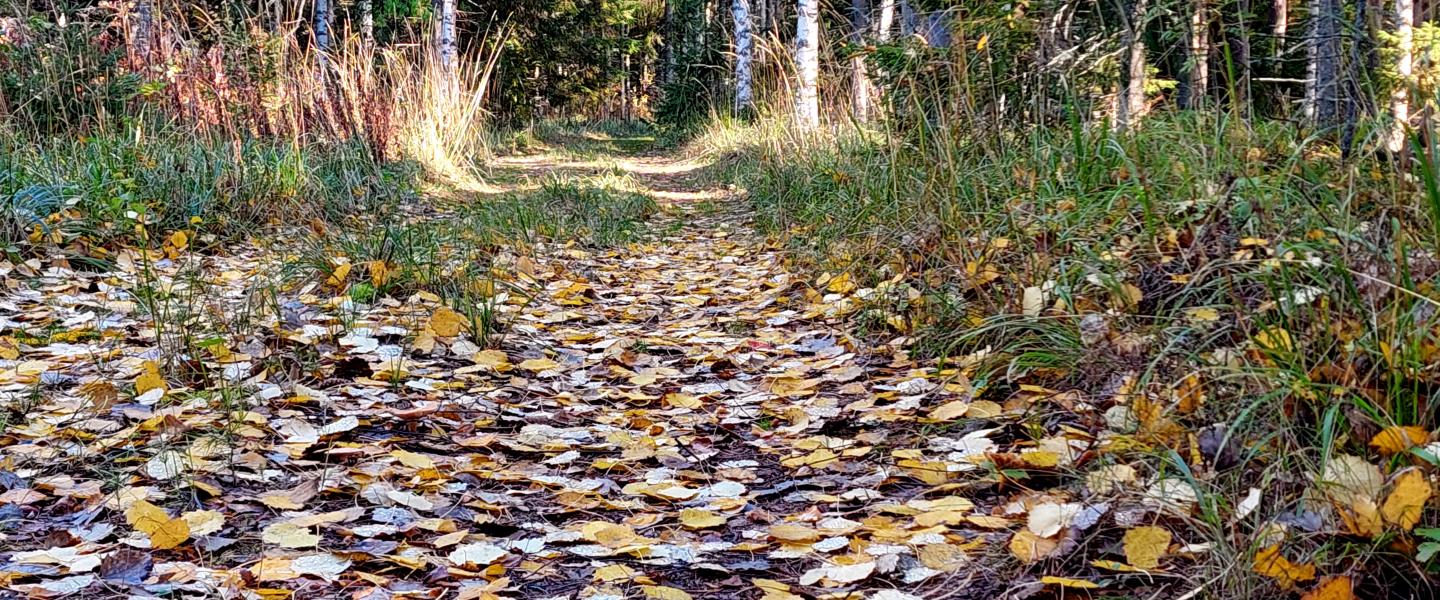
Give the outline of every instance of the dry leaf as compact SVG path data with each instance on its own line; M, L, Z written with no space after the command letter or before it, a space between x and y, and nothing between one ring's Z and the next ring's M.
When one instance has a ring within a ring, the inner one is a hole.
M1144 526L1131 529L1126 532L1123 539L1125 555L1128 563L1137 568L1147 570L1155 569L1159 564L1161 558L1166 555L1171 539L1171 534L1163 528L1152 526Z
M182 518L171 518L165 510L144 500L137 500L125 510L127 522L138 531L145 533L150 537L152 548L161 550L175 548L190 538L189 524Z
M1383 430L1371 439L1370 445L1386 456L1390 456L1404 452L1414 447L1422 446L1428 441L1429 433L1423 428L1416 426L1392 426Z
M1420 469L1412 467L1399 474L1391 491L1380 510L1381 515L1386 522L1408 532L1420 521L1424 507L1432 496L1433 490L1431 484Z
M1282 555L1278 546L1271 546L1258 551L1255 557L1253 570L1257 573L1274 579L1281 588L1288 590L1293 588L1296 583L1314 580L1316 576L1316 568L1310 564L1294 564Z
M1326 578L1314 588L1301 596L1301 600L1354 600L1352 580L1347 576L1335 576Z

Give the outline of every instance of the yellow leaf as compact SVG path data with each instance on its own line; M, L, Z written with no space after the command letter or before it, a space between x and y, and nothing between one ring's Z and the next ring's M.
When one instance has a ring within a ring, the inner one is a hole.
M1027 529L1022 529L1013 536L1009 544L1010 551L1023 562L1032 563L1053 555L1059 549L1059 542L1051 539L1038 536Z
M137 377L134 382L135 386L136 395L142 395L152 390L157 389L163 390L167 389L164 379L160 374L158 365L152 361L145 361L142 374Z
M1429 433L1423 428L1416 426L1392 426L1383 430L1370 441L1370 445L1375 448L1384 455L1389 456L1404 452L1413 447L1424 445L1428 441Z
M1289 332L1284 329L1277 326L1272 326L1257 333L1253 340L1260 349L1275 352L1291 352L1295 349Z
M1095 567L1120 572L1144 572L1142 570L1118 561L1108 560L1095 560L1090 563Z
M1049 585L1059 585L1066 588L1087 589L1095 589L1101 587L1099 584L1086 580L1052 576L1046 576L1041 578L1041 583Z
M763 593L761 600L803 600L803 597L790 592L791 587L787 584L772 579L756 578L751 583Z
M523 369L534 372L541 372L557 368L560 365L556 362L547 358L538 358L534 359L529 359L517 365Z
M184 519L170 517L165 510L144 500L137 500L126 509L126 519L135 529L149 535L152 549L170 549L178 546L190 537L190 527Z
M1301 600L1354 600L1352 580L1347 576L1327 577L1313 589L1302 595Z
M1293 588L1296 583L1314 580L1316 576L1316 568L1310 564L1298 564L1292 563L1281 554L1278 546L1270 546L1256 553L1253 570L1257 573L1274 579L1281 588L1287 590Z
M478 352L473 355L471 359L478 366L488 368L499 372L503 372L508 370L512 367L508 361L508 356L501 350L492 349Z
M1392 490L1381 508L1381 514L1385 521L1406 531L1410 530L1419 522L1424 508L1433 493L1432 486L1421 471L1415 468L1410 468L1399 475Z
M630 526L602 521L593 521L585 524L581 530L582 537L590 541L596 542L611 548L618 548L633 544L641 539Z
M223 513L212 510L199 510L184 513L181 517L187 524L191 535L198 536L203 536L215 533L221 530L225 521Z
M402 450L394 450L389 454L398 460L402 465L417 469L431 469L435 467L435 463L429 456L413 452Z
M642 589L646 598L654 600L692 600L692 596L685 591L675 588L663 586L643 586Z
M834 452L826 448L819 448L806 455L787 459L781 461L781 465L791 468L807 467L816 468L822 468L830 465L836 462L838 455Z
M965 415L971 406L967 403L962 401L952 401L937 407L930 413L929 417L934 420L939 421L948 421L953 420Z
M1199 322L1211 322L1218 321L1221 315L1217 309L1206 307L1190 308L1183 311L1191 320Z
M632 568L626 565L617 563L604 566L596 569L593 575L593 579L598 582L605 583L611 583L621 581L627 581L635 577L636 573Z
M170 245L177 249L185 249L188 245L188 237L185 231L181 230L174 231L169 239Z
M801 525L789 524L773 525L769 530L769 534L773 537L778 540L794 542L805 542L817 540L820 536L819 532L811 528Z
M1163 528L1152 526L1144 526L1128 530L1123 539L1126 558L1129 564L1138 568L1147 570L1157 568L1161 558L1167 553L1171 538L1171 534Z
M664 396L664 400L666 404L673 407L694 410L702 408L703 404L697 397L685 394L677 393L669 393Z
M299 510L304 508L304 504L298 501L285 491L272 491L261 494L258 498L259 501L269 507L279 510Z
M326 284L330 286L339 288L344 285L349 273L352 268L351 264L347 262L336 265L327 279Z
M301 527L289 522L282 521L267 526L262 532L262 541L288 548L296 548L313 547L319 543L320 537L312 533L308 527Z
M384 286L391 278L392 273L385 261L381 260L374 260L368 262L366 266L370 276L372 285L378 288Z
M681 524L688 529L702 529L721 526L725 524L727 520L723 516L707 510L699 509L683 509L679 516Z
M459 335L465 328L466 323L464 317L457 312L447 307L440 307L432 313L430 320L429 327L438 337L453 337Z

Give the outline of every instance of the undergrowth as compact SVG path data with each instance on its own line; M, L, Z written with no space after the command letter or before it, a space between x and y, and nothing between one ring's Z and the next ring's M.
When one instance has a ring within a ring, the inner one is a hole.
M1156 115L1130 134L1084 125L980 132L969 122L892 131L849 128L818 138L797 133L781 119L763 119L756 125L720 121L696 136L692 149L716 157L716 173L747 191L760 229L782 241L801 270L846 274L865 289L867 304L850 319L854 332L878 339L908 336L915 351L961 369L976 385L976 397L1003 402L1037 389L1079 394L1109 417L1117 410L1134 418L1152 473L1186 467L1183 457L1200 456L1216 471L1192 476L1204 507L1192 533L1210 544L1209 572L1224 597L1257 597L1270 588L1253 571L1228 567L1249 560L1262 545L1228 533L1227 524L1246 488L1286 487L1322 471L1332 455L1372 453L1365 443L1386 427L1413 425L1433 431L1440 385L1437 242L1423 156L1414 174L1373 153L1346 160L1325 139L1300 135L1291 124L1183 114ZM1290 551L1325 564L1384 571L1387 559L1409 560L1372 543L1338 544L1314 537L1294 542ZM1284 523L1323 505L1280 503L1260 507L1265 524Z

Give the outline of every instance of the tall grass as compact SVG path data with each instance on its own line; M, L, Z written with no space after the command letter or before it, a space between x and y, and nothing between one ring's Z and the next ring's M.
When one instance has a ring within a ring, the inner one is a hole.
M499 45L482 44L479 52L462 58L453 75L444 71L428 42L374 50L354 36L341 38L322 56L310 42L304 13L292 6L276 20L266 15L196 13L187 2L157 2L149 35L140 35L128 2L81 12L63 23L22 3L7 3L7 35L0 42L0 201L9 242L34 233L41 220L69 221L95 235L120 234L131 229L115 215L144 214L153 224L171 228L193 217L227 224L221 231L234 232L293 216L330 218L385 206L416 187L422 175L444 186L475 186L478 163L486 157L486 90ZM49 191L58 202L32 203L35 190Z
M874 292L850 323L860 334L913 336L918 352L965 368L980 397L1005 402L1022 384L1077 391L1102 410L1143 399L1183 432L1221 431L1247 452L1195 483L1205 506L1189 534L1215 544L1203 565L1228 597L1263 597L1275 590L1248 569L1233 569L1258 548L1222 535L1236 501L1259 482L1306 481L1334 454L1371 455L1366 443L1380 428L1404 424L1436 429L1440 357L1434 350L1440 325L1437 257L1425 157L1414 174L1370 148L1346 159L1333 147L1282 122L1245 121L1222 114L1158 113L1130 132L1116 133L1102 122L1008 127L948 108L913 123L896 114L871 126L844 125L809 134L790 127L782 113L753 122L718 121L696 136L693 149L715 155L720 173L747 191L760 228L784 242L800 268L850 273ZM1409 561L1403 553L1311 539L1297 541L1293 550L1330 561ZM1187 465L1165 453L1202 452L1181 436L1163 443L1167 451L1126 457L1153 474ZM1298 506L1282 502L1260 508L1262 522L1276 522ZM1183 390L1197 380L1208 401L1181 409Z

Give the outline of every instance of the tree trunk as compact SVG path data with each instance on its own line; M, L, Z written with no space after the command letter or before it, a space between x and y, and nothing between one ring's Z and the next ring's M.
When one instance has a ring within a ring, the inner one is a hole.
M864 36L869 27L869 3L865 0L851 0L851 26L850 43L856 47L855 54L851 59L852 83L852 108L855 119L862 123L869 122L871 109L872 86L863 54L858 48L864 44Z
M1415 7L1415 0L1394 0L1395 35L1397 39L1396 77L1395 88L1391 91L1390 105L1393 122L1387 142L1387 149L1394 153L1401 153L1405 148L1410 111L1409 92L1412 85L1413 67L1413 34Z
M361 40L365 47L367 52L374 48L374 22L372 4L372 0L359 0L358 5L360 16Z
M1194 0L1189 29L1190 50L1188 83L1189 89L1188 109L1198 109L1204 106L1209 93L1209 78L1210 70L1209 59L1211 48L1209 33L1210 33L1211 20L1208 0Z
M876 32L877 39L882 43L891 41L895 14L895 0L881 0L879 15Z
M795 45L795 59L799 76L796 104L796 119L799 126L806 129L819 128L820 122L818 88L819 14L818 0L798 0Z
M1340 0L1312 0L1310 43L1310 97L1308 114L1316 125L1323 128L1336 125L1340 119L1340 63L1343 47L1340 28L1342 7Z
M314 19L314 35L320 63L325 65L326 55L330 47L330 36L331 6L329 0L315 0Z
M1234 47L1232 52L1236 81L1232 82L1233 86L1232 108L1245 118L1249 118L1251 105L1250 101L1252 60L1250 32L1250 0L1237 0L1238 11L1235 29Z
M438 32L437 36L438 52L442 74L447 82L453 82L458 54L456 34L456 0L438 0Z
M1283 55L1286 45L1286 37L1288 33L1289 23L1289 0L1273 0L1274 23L1272 28L1273 48L1272 56L1277 57Z
M135 58L139 64L148 65L150 61L153 43L153 32L154 14L152 0L137 0L135 9L136 19L132 39L132 43L136 55Z
M951 34L948 26L949 16L949 11L937 11L926 14L924 37L930 46L936 48L948 48L951 44Z
M1114 126L1117 130L1127 130L1142 116L1146 106L1145 82L1146 84L1147 65L1143 33L1147 15L1148 0L1134 0L1130 13L1127 17L1123 39L1127 49L1121 89L1116 100L1116 112Z
M747 115L753 107L754 100L753 85L753 23L751 13L751 0L732 0L732 14L734 22L735 50L735 70L736 88L734 104L735 115Z
M909 0L899 0L901 12L901 32L902 36L907 37L913 35L917 29L917 16Z
M675 48L678 29L675 24L674 4L678 0L664 0L664 6L662 30L662 34L660 84L664 87L673 82L675 70Z

